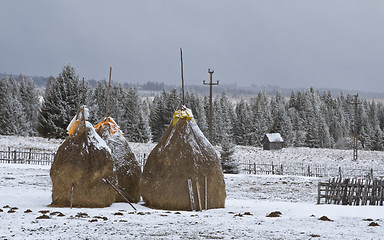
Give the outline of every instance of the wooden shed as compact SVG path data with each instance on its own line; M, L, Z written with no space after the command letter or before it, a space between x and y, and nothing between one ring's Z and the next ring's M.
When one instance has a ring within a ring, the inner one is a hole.
M263 150L278 150L283 148L284 141L280 134L281 133L268 133L267 135L266 133L262 141L263 146Z

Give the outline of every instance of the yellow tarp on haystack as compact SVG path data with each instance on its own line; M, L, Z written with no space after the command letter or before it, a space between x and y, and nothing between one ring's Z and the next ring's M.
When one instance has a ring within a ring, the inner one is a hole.
M173 119L173 120L172 124L175 125L179 119L185 119L189 121L193 121L193 115L190 109L188 109L184 106L183 105L182 109L177 110L174 114Z

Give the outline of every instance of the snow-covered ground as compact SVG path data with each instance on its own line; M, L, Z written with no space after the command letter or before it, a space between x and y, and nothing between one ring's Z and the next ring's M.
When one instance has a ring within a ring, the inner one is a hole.
M50 166L11 164L0 164L0 239L161 239L308 239L312 238L327 239L380 239L384 234L384 207L376 206L358 206L316 205L317 191L317 183L327 179L291 176L251 175L225 175L227 196L225 208L200 212L156 210L145 207L141 203L133 205L139 210L135 211L127 203L118 203L106 208L81 209L57 208L48 207L51 201L51 181L49 175ZM263 151L259 148L237 146L235 156L240 161L251 158L258 161L293 162L315 162L321 164L325 162L337 165L351 165L351 151L322 149L288 148L281 151ZM5 137L0 135L0 148L30 148L42 150L56 150L62 141L37 138ZM379 166L384 158L382 152L361 152L358 164L366 166ZM136 155L148 154L155 145L151 143L144 144L130 143ZM268 213L278 211L282 213L280 217L267 217ZM38 219L44 210L49 211L45 214L50 219ZM322 221L318 219L324 215L334 221ZM377 223L381 226L367 226L373 222ZM14 212L9 210L17 206Z
M10 136L0 135L0 149L6 149L9 147L13 149L31 149L37 151L56 151L59 146L63 141L64 140L58 139L50 139L39 137L30 137L14 136Z
M384 152L380 151L368 151L358 150L358 160L353 162L353 150L324 149L318 148L308 148L304 147L296 148L283 148L282 150L272 151L265 151L261 148L246 146L236 146L234 156L240 162L245 162L249 160L257 162L270 162L287 164L292 163L314 164L323 165L334 166L334 167L338 166L362 168L384 169Z
M308 239L312 238L329 239L380 239L384 234L384 207L374 206L359 207L355 206L323 205L316 205L316 194L318 178L285 176L235 175L225 175L227 198L225 208L200 212L156 210L145 207L141 203L133 205L139 210L134 211L129 204L123 203L114 204L110 207L104 208L81 209L77 208L54 208L48 207L51 201L51 183L49 175L49 166L10 164L0 164L0 239L7 239L190 239ZM282 212L280 217L267 217L268 214L275 211ZM48 211L45 215L50 219L36 219L44 214L38 211ZM322 221L318 219L325 216L334 221ZM381 226L368 226L372 222L377 223ZM15 212L9 210L16 207Z

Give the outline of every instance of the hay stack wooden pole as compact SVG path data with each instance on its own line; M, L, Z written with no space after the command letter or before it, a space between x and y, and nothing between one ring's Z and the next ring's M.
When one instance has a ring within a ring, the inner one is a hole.
M113 185L109 180L105 179L102 179L107 183L121 196L122 196L125 201L136 211L137 211L137 210L128 199L124 196L122 192Z
M74 188L74 182L72 182L71 191L70 207L72 209L73 204L73 200Z
M82 82L82 105L85 106L85 90L84 77L83 75ZM82 119L79 120L85 125L85 110L84 108L86 107L82 107L81 109L82 113Z
M82 78L82 105L85 105L84 94L84 75Z
M183 107L185 105L184 98L185 100L184 95L184 85L183 70L183 61L182 52L182 48L180 48L181 65L181 72L182 88L182 105Z
M110 67L109 80L108 91L107 96L106 111L105 117L108 117L109 113L108 111L109 105L110 94L111 84L111 77L112 67Z
M198 179L196 179L196 185L197 197L199 209L199 211L202 211L202 208L200 194L200 189L198 181Z
M208 210L208 201L207 192L208 194L207 187L207 178L208 177L204 176L205 190L205 210Z
M191 179L188 179L187 181L188 185L189 193L191 208L192 212L193 211L195 210L195 206L194 197L192 183Z

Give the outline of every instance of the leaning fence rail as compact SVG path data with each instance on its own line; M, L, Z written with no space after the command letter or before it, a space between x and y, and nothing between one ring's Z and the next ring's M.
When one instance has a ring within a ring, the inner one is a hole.
M10 148L6 149L0 149L0 163L12 163L31 164L44 165L48 165L52 164L55 156L55 152L38 151L30 149L22 149L24 150L17 149L13 149Z

